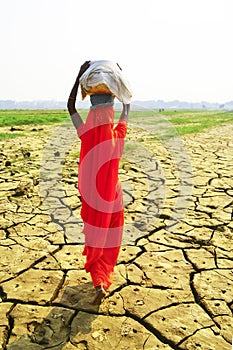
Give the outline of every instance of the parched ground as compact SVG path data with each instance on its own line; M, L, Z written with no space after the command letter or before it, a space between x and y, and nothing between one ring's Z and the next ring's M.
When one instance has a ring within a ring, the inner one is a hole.
M77 140L67 152L66 140L74 133L71 126L66 126L63 133L59 130L52 135L53 126L31 127L21 127L26 136L0 142L1 167L0 184L0 239L0 342L2 349L15 350L59 349L68 350L82 349L97 350L109 349L124 350L145 349L230 350L233 332L233 248L232 244L233 228L232 214L233 208L233 123L213 128L199 134L170 139L156 140L151 130L132 125L129 129L124 156L121 163L120 175L125 199L125 228L123 245L115 271L114 282L100 307L92 306L89 301L95 296L90 277L83 269L81 221L79 216L80 204L77 189L77 160L79 145ZM51 186L43 187L44 175Z

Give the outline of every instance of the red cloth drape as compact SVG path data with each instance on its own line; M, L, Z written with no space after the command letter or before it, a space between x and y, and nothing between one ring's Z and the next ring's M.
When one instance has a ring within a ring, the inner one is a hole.
M122 190L118 178L119 161L123 151L124 145L124 139L127 129L127 125L126 121L120 119L116 127L114 127L114 110L112 106L99 106L89 111L86 122L79 127L77 131L81 141L80 160L79 167L78 186L82 200L81 216L84 222L85 246L83 253L86 257L85 269L88 273L90 271L94 287L102 284L106 290L110 285L112 281L112 276L119 252L120 248L124 222L124 212Z

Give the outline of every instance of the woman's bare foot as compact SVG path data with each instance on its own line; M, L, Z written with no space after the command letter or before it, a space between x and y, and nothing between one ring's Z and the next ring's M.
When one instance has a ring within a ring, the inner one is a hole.
M100 305L100 304L102 300L106 294L106 292L104 288L102 287L104 286L98 286L94 288L96 289L96 295L93 301L92 302L93 305Z

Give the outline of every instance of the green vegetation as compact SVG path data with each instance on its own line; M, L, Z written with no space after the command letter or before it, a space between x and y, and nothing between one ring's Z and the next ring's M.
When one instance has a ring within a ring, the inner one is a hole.
M179 111L175 112L168 111L160 113L169 120L175 127L179 134L184 135L184 134L197 133L202 131L208 128L223 124L230 122L233 122L233 113L228 111Z
M204 111L176 110L178 111L167 110L160 112L156 110L152 111L148 110L143 110L141 111L131 111L130 116L130 122L135 126L141 127L152 126L158 129L166 127L166 123L170 123L179 134L182 135L201 132L208 128L222 124L233 122L233 113L228 111ZM0 110L0 127L28 125L46 125L60 123L70 119L66 111L52 110ZM15 133L7 132L5 131L0 133L0 141L9 138L13 138L25 135L22 133ZM85 118L87 111L81 111L81 115ZM120 112L116 112L116 119L120 117Z
M215 126L231 122L233 122L233 112L227 111L202 111L186 110L182 110L174 111L168 110L163 112L153 111L144 111L136 112L132 111L130 117L132 123L137 126L154 126L158 129L167 127L166 123L171 123L171 126L173 126L178 134L182 135L201 132L206 129ZM172 129L171 132L172 137Z
M62 122L68 118L68 114L65 112L59 111L45 110L47 111L39 110L3 110L1 111L0 112L0 126L15 126L36 124L39 125L44 125Z
M22 133L12 133L4 132L0 132L0 141L8 139L10 139L24 136L26 135Z

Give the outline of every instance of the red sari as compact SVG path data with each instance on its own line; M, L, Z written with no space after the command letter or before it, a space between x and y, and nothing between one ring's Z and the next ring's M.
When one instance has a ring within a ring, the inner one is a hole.
M82 200L81 216L84 222L85 246L83 253L86 257L85 271L91 274L94 287L101 285L106 289L111 285L113 273L119 253L122 237L124 221L124 212L122 190L118 178L119 161L123 152L124 144L124 139L127 129L127 125L126 121L120 119L117 126L114 128L114 110L112 106L98 106L94 109L91 109L85 123L81 124L77 131L81 141L80 162L79 167L78 186Z

